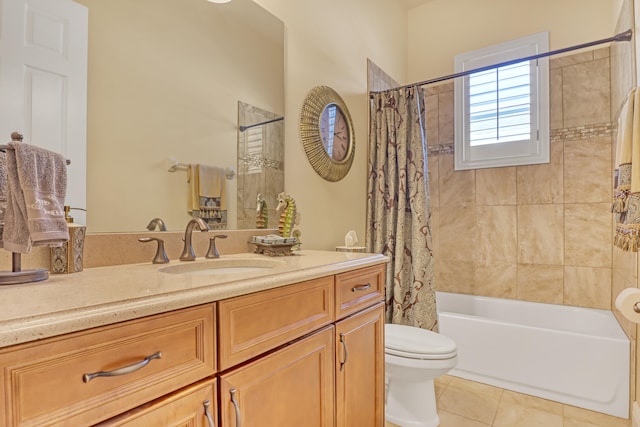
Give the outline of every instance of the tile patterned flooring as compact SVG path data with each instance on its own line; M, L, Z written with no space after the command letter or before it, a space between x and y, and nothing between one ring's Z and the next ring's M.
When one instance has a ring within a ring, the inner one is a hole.
M530 396L459 378L446 375L437 379L435 385L438 410L441 422L439 427L631 427L631 421L535 397ZM397 427L390 423L385 423L385 427Z

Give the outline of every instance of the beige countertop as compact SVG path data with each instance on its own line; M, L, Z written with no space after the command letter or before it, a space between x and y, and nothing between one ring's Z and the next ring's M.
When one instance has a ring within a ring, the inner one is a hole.
M178 265L179 269L192 267L181 267L212 261L201 258L193 262L172 261L168 264L156 265L149 263L90 268L78 273L63 275L50 275L48 280L36 283L0 286L0 348L16 344L169 311L272 288L387 262L384 255L360 253L302 250L293 256L271 257L249 253L221 256L223 261L255 259L277 264L272 268L255 271L226 274L205 274L191 275L165 273L161 269Z

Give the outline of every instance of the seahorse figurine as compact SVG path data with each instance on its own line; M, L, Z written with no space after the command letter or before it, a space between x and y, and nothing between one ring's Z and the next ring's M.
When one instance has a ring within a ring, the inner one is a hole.
M257 205L256 212L257 212L256 223L256 229L263 229L267 228L268 220L268 209L265 198L263 197L262 193L258 193L256 205Z
M278 227L279 235L283 237L292 237L293 228L296 223L296 206L295 201L289 194L282 192L277 197L278 204L276 210L280 212L279 225Z

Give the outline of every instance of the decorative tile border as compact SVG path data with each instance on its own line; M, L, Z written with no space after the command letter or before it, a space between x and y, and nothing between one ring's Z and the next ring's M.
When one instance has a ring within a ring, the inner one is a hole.
M271 168L280 170L284 170L284 166L283 162L276 160L259 157L253 156L248 156L240 160L246 165L254 166L264 168Z
M594 138L611 137L616 129L617 125L610 122L608 123L592 124L573 127L568 128L554 129L550 131L550 143L589 139ZM427 151L428 155L441 154L454 154L454 143L449 144L433 145L427 146Z
M572 141L576 140L596 138L607 137L612 137L614 126L612 122L605 123L584 125L574 127L550 130L550 142L563 142L568 140Z
M427 147L427 153L428 155L439 154L453 154L454 152L454 145L452 142L451 144L431 145Z

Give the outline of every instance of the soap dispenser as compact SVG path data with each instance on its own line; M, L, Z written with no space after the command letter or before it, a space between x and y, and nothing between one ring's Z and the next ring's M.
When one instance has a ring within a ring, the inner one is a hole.
M78 209L68 206L64 206L65 218L68 224L69 238L62 246L50 248L50 271L54 274L59 274L79 272L83 270L83 251L86 226L74 223L70 213L70 209Z

